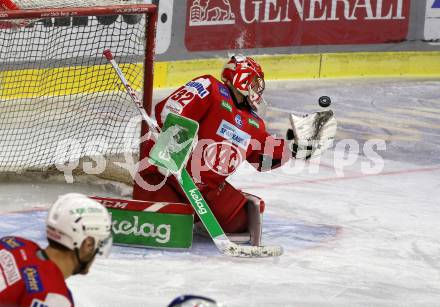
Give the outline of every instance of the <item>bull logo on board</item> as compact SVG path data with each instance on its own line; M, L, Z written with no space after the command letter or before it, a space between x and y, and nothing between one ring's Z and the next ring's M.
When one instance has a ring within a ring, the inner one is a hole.
M235 15L232 11L230 0L193 0L192 4L190 8L190 26L199 26L216 25L235 24Z

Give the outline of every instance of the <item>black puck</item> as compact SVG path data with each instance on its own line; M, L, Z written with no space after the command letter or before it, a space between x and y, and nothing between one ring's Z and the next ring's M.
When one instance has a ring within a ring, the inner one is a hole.
M331 105L331 101L330 97L326 96L321 96L318 101L320 106L326 108L324 107L329 107Z

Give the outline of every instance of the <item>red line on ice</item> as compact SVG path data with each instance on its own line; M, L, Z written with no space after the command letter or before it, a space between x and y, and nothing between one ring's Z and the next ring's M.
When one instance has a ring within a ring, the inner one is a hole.
M46 208L29 208L27 209L17 210L15 211L1 212L0 215L19 214L22 213L30 212L47 211L49 210Z
M269 184L248 186L240 186L241 189L258 189L270 187L281 186L285 186L305 184L312 184L324 182L330 182L335 181L356 179L368 177L390 176L403 174L414 173L430 172L435 171L440 171L440 166L435 166L437 167L424 168L395 171L384 172L376 174L357 174L348 176L340 177L333 177L313 179L307 180L303 180L291 182L274 182Z

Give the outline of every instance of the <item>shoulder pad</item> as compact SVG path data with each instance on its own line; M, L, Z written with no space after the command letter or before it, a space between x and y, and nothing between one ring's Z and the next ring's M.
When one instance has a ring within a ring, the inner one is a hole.
M211 83L211 80L202 76L192 80L185 85L185 88L187 88L196 94L201 98L203 98L209 95L210 91L209 91Z
M7 236L7 237L0 238L0 246L1 246L9 250L11 250L22 247L23 246L34 247L37 249L40 247L35 243L31 241L18 237L11 236Z

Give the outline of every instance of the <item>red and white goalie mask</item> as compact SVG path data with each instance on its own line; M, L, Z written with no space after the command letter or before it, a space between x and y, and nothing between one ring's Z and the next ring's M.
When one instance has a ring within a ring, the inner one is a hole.
M225 65L222 74L222 81L226 83L227 81L246 98L251 108L260 115L264 114L266 108L266 104L262 96L265 87L264 74L260 65L256 61L249 57L239 54L231 57L231 58Z

